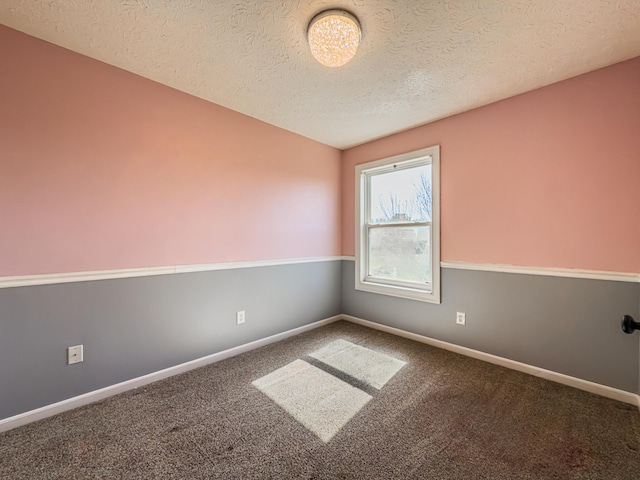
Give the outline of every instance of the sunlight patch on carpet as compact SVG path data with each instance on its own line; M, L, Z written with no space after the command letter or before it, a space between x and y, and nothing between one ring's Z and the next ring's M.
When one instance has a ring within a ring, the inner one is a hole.
M373 398L369 393L374 394L373 390L363 387L363 383L379 390L407 363L400 360L344 340L336 340L310 354L307 361L299 359L251 383L304 426L326 443Z
M326 364L370 385L379 390L407 363L405 362L350 342L339 339L308 355Z
M251 383L323 441L328 442L372 397L364 392L302 360L295 361Z

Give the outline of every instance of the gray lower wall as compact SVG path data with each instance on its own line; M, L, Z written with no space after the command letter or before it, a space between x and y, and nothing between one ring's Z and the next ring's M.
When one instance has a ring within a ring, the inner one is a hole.
M340 313L341 260L332 261L206 272L0 289L0 419L8 417L259 339L336 315ZM68 366L66 362L66 347L84 344L85 363ZM235 325L235 311L246 310L246 324Z
M620 389L640 394L640 334L624 335L618 323L625 312L640 320L640 285L629 283L446 269L442 270L442 305L436 305L354 290L354 261L333 261L278 266L38 286L0 289L0 419L8 417L266 337L343 313ZM85 348L85 363L66 366L66 347L82 343ZM467 327L455 325L455 311L467 313ZM235 325L235 311L246 310L246 324Z
M631 283L450 269L442 268L442 303L438 305L358 291L354 287L354 261L343 261L342 313L459 345L634 393L640 392L639 334L627 335L621 331L620 320L623 314L631 314L638 319L640 308L639 301L640 289L637 283ZM465 312L467 325L463 327L455 324L456 311Z

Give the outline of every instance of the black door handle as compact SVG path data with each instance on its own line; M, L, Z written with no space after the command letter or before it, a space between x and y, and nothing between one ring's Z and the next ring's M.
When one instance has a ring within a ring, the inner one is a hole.
M636 330L640 330L640 322L636 322L631 315L623 315L621 322L621 327L624 332L628 334L632 333Z

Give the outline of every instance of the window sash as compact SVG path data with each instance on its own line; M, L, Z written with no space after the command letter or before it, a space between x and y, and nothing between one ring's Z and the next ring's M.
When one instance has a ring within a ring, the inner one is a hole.
M390 222L384 223L367 223L363 226L368 229L381 228L392 228L394 227L399 228L406 227L425 226L429 226L433 223L430 221L416 221L414 222L400 222L394 223Z
M365 253L364 258L364 281L366 282L424 290L428 292L432 292L432 282L416 282L397 279L390 279L376 276L370 274L370 231L376 229L391 229L407 227L429 227L430 247L429 251L430 263L432 263L433 257L433 252L432 247L433 243L432 239L433 233L432 222L411 222L397 223L375 224L364 224L364 230L363 249ZM429 277L433 278L433 271ZM433 270L433 264L430 269Z

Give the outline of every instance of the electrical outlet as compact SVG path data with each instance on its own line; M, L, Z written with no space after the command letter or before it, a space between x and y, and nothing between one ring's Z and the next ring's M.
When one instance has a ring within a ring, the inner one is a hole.
M236 314L236 321L237 325L244 324L245 322L245 311L238 311Z
M456 315L456 324L458 325L465 326L466 324L466 314L462 312L457 312Z
M78 345L76 346L68 347L68 363L69 365L77 363L83 362L83 345Z

